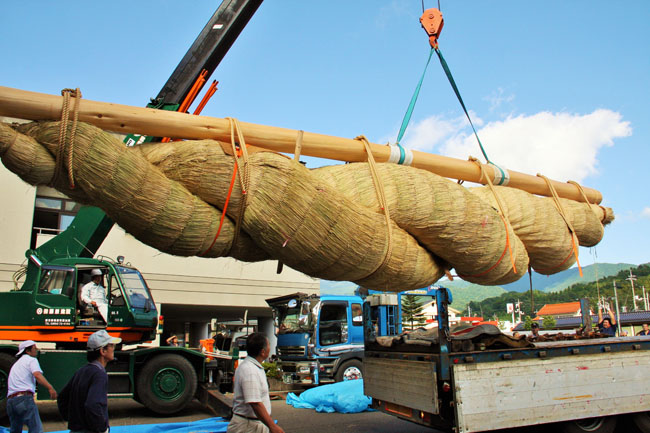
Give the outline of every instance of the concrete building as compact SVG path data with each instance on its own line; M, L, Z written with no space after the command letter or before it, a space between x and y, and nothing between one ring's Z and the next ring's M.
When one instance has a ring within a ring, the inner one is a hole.
M187 339L191 346L196 347L200 339L208 338L211 319L216 319L220 322L247 318L257 322L259 329L271 337L272 353L274 348L273 328L271 311L265 303L265 299L295 292L319 293L319 280L307 276L285 266L280 274L276 274L277 262L243 263L230 258L209 259L194 257L177 257L162 253L141 243L116 225L96 254L114 258L122 254L127 261L140 270L147 281L164 320L165 332L178 335L181 340ZM0 250L0 291L13 289L13 275L25 261L25 251L41 244L66 228L70 223L80 206L51 188L30 186L0 164L0 198L3 204L0 214L0 238L3 246Z

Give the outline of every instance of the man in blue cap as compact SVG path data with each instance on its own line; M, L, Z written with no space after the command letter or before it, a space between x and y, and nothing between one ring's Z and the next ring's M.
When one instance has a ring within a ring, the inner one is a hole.
M15 357L19 358L13 365L8 375L7 411L10 421L10 433L21 433L23 425L27 425L29 433L42 433L43 429L37 406L34 401L35 387L37 382L48 389L51 399L57 399L57 393L50 383L44 377L37 358L38 354L38 349L35 342L30 339L19 344L19 350Z
M87 343L87 358L89 363L79 369L60 393L57 401L59 410L64 419L68 421L68 427L72 433L90 432L97 433L109 432L109 424L107 403L108 385L108 378L105 368L108 363L114 359L115 345L121 342L120 338L112 337L104 330L100 330L90 336Z

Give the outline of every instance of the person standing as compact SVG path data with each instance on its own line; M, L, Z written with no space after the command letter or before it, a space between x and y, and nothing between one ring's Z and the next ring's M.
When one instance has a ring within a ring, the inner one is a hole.
M100 330L90 336L87 343L87 358L89 362L78 370L60 393L57 402L59 411L64 419L68 421L68 427L72 433L103 433L109 431L109 423L107 402L108 388L108 378L105 368L108 363L114 359L115 344L122 342L120 338L112 337L104 330Z
M166 342L169 347L170 346L178 347L179 346L178 337L175 335L173 335L166 339Z
M21 433L23 425L27 425L29 433L42 433L43 429L37 406L34 401L34 396L37 382L48 389L51 398L56 399L58 394L44 376L37 359L38 349L35 342L30 339L19 344L19 350L16 355L19 359L15 362L10 370L8 378L8 389L6 409L10 420L10 433Z
M81 290L81 298L84 303L94 306L97 308L105 322L108 323L108 305L106 297L106 292L103 286L103 275L101 269L92 269L91 274L91 281L83 286Z
M267 379L264 369L261 364L270 354L270 348L268 340L263 333L253 333L248 336L246 342L247 357L243 360L235 371L233 407L233 416L227 428L227 433L284 433L283 429L275 424L271 416L271 406Z
M616 337L616 329L615 327L617 322L615 316L612 312L611 308L607 304L607 310L609 317L603 318L602 306L599 305L598 312L598 331L603 334L609 337Z

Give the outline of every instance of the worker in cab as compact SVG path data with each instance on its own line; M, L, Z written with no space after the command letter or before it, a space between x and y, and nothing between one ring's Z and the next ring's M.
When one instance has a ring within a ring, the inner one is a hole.
M103 272L99 269L93 269L91 272L91 281L83 286L81 296L82 301L87 304L96 307L105 322L108 323L108 303L106 297L106 291L103 285Z

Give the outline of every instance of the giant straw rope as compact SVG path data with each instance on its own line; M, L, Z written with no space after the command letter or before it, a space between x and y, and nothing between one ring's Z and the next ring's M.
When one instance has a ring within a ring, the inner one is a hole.
M5 166L31 185L50 185L78 202L100 207L125 230L144 243L173 255L214 257L229 256L246 261L274 259L308 275L325 279L352 281L368 288L395 291L424 287L437 281L450 268L467 281L488 285L506 284L522 277L530 264L538 273L553 274L574 265L576 258L572 244L573 233L582 246L594 246L603 237L603 225L614 219L610 208L564 199L543 198L509 187L479 187L470 189L432 173L415 168L387 163L358 163L330 166L311 170L296 161L278 153L210 140L153 143L127 148L119 139L93 126L78 122L71 152L61 152L59 144L60 122L35 122L14 127L0 123L0 156ZM234 123L232 136L237 143L244 141ZM227 201L226 218L221 217ZM74 174L74 186L67 180Z

